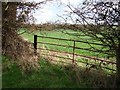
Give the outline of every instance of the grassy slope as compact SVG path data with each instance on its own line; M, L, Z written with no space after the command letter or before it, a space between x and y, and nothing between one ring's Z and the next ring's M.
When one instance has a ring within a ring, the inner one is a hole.
M40 62L41 67L40 67L39 71L34 71L34 70L30 73L26 73L22 74L21 71L14 62L13 60L9 59L9 58L4 56L2 61L3 61L2 83L3 86L1 87L6 88L87 88L98 87L96 88L103 87L114 87L114 80L115 82L114 76L106 76L108 75L104 72L100 70L94 70L89 72L84 70L86 69L84 68L79 67L75 73L74 69L71 66L65 67L59 65L55 65L48 62L44 59L41 59ZM77 71L77 75L76 73Z
M3 57L3 71L2 76L3 74L2 78L3 78L2 80L3 88L66 88L64 87L69 88L82 87L82 88L86 87L86 88L90 86L88 84L87 86L84 80L84 83L79 84L79 87L74 80L70 79L71 78L70 76L75 74L71 72L67 72L67 74L65 74L65 70L56 65L53 65L49 63L44 60L40 60L40 64L41 66L40 70L36 72L37 71L32 71L31 73L25 74L23 75L20 70L17 66L17 65L12 62L13 61L6 57Z

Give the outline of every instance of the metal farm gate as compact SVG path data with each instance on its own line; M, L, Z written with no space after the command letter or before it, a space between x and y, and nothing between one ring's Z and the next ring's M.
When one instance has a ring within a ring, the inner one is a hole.
M66 39L60 38L51 37L41 36L34 35L34 51L36 54L38 49L41 50L47 50L52 52L61 53L63 54L61 55L57 55L53 54L55 55L51 55L49 56L60 58L71 61L69 63L73 64L77 64L82 63L86 64L87 67L87 65L96 66L96 65L102 68L107 69L112 71L116 71L116 62L115 62L108 60L101 58L103 59L96 57L83 55L81 54L76 54L75 50L77 49L80 50L84 50L94 52L98 52L95 50L93 50L85 48L77 47L76 44L77 42L86 43L88 42L77 40ZM71 48L72 50L72 52L59 51L51 49L39 47L38 44L43 44L52 45L56 47L58 46L62 47ZM55 43L46 42L38 41L38 38L48 38L54 40L52 39L56 40L69 41L70 41L74 44L72 45L66 45ZM93 43L89 43L89 44L99 45L103 45L104 44ZM67 58L69 57L65 57L63 56L67 54L68 54L72 57ZM86 60L79 60L77 59L82 58ZM62 62L65 63L67 63L67 61ZM46 54L41 54L44 55L48 55ZM101 52L105 54L107 53ZM55 59L54 61L56 61ZM97 65L96 63L97 61ZM90 63L91 62L93 63Z

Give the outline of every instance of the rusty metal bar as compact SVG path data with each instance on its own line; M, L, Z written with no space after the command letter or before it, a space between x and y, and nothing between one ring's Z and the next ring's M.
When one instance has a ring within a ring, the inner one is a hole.
M65 57L63 57L55 55L48 55L50 56L61 58L70 60L71 62L73 59ZM48 54L41 54L43 55L47 55Z
M55 44L51 43L46 42L48 43L44 42L38 42L36 43L45 44L54 45L58 46L69 47L73 48L73 46L64 45L58 44L53 43Z
M64 63L71 64L71 63L66 62L62 61L58 61ZM52 59L51 61L53 61L57 62L57 60ZM43 54L41 55L45 55L47 54Z
M73 59L67 58L62 57L54 55L48 55L50 56L61 58L67 59L72 61ZM113 69L106 67L102 66L101 68L103 68L111 70L116 71L116 70L112 68ZM74 60L74 61L78 63L78 62L86 64L86 62L82 61ZM62 61L58 61L61 62L69 64L71 64L63 61ZM90 65L96 65L94 64L88 63ZM52 61L56 61L57 63L57 60L50 60ZM47 55L48 54L41 54L43 55Z
M92 60L96 60L109 63L114 64L116 64L116 62L113 62L102 59L89 56L82 55L80 54L76 54L76 53L73 55L82 57L87 58ZM70 54L72 55L73 53L66 52L62 52L54 50L49 49L37 48L43 50L47 50L55 52L63 53Z
M53 45L65 47L73 48L73 46L64 45L58 44L53 43L55 44L51 43L46 42L48 43L44 42L38 42L36 43L45 44ZM88 49L90 48L86 48L74 47L76 49L86 50L87 51L97 52L99 51ZM102 52L102 53L107 54L109 53ZM75 40L75 42L76 42L76 41Z
M51 37L41 36L37 36L39 37L52 39L62 40L71 41L80 42L84 43L88 43L88 42L77 40L67 39L59 38ZM95 43L89 42L89 44L99 45L106 46L108 46L103 44L97 43Z
M64 57L59 56L55 55L48 55L50 56L61 58L66 59L70 61L73 61L73 59ZM83 61L79 61L74 59L74 62L78 62L76 63L80 62L85 64L87 63ZM47 55L48 54L41 54L43 55Z

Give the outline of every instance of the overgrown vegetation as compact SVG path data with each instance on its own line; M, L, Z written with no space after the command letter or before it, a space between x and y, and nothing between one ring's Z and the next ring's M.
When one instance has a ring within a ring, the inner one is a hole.
M99 41L106 46L103 46L103 48L108 47L108 49L106 50L100 48L99 50L98 48L98 52L102 51L103 52L107 52L110 57L113 56L116 58L116 69L117 77L116 81L117 87L119 87L120 89L120 34L119 36L120 32L120 2L119 0L115 2L111 1L106 1L106 2L99 0L101 1L93 0L85 0L82 4L74 7L70 3L67 5L71 11L68 13L67 17L70 16L68 17L72 18L73 22L77 22L75 23L80 24L84 27L83 28L79 30L81 31L86 35ZM77 17L75 18L72 16L77 15ZM94 49L96 49L95 47ZM110 55L111 54L113 55Z
M93 69L93 70L90 71L84 68L80 67L73 67L72 65L64 66L53 64L47 61L46 59L42 58L41 58L39 62L40 66L39 70L38 71L34 71L34 70L31 72L22 73L20 69L17 65L14 60L12 60L9 58L5 56L3 56L3 74L2 72L3 78L3 88L97 88L110 88L115 87L115 75L110 75L112 76L107 75L105 72L98 70L97 71Z

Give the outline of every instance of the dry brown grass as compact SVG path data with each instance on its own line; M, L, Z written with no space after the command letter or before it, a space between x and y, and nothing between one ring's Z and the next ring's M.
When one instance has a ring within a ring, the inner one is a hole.
M6 38L7 37L5 41L6 42L4 46L3 47L3 51L2 53L10 57L15 60L15 61L19 67L20 67L22 71L29 71L34 68L34 69L38 69L39 67L39 63L37 62L39 62L38 58L39 60L39 55L36 55L34 54L33 45L27 41L26 42L23 38L13 31L14 32L10 31L12 32L6 34Z

